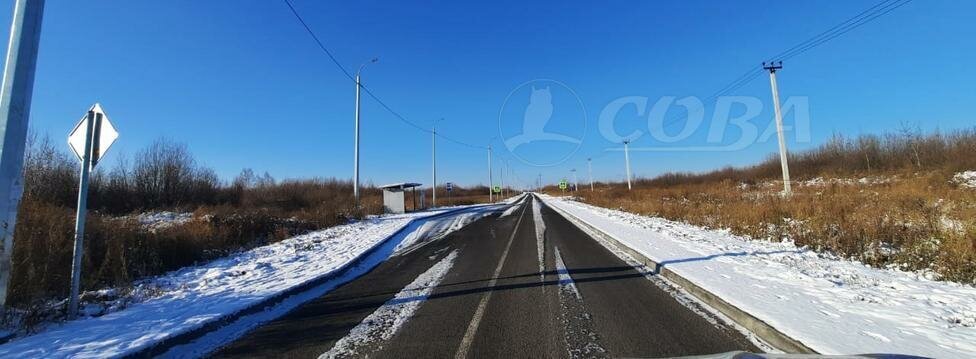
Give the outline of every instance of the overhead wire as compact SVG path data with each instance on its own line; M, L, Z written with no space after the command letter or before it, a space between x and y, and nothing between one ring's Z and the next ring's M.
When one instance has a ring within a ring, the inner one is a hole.
M424 127L408 119L395 110L380 98L369 88L361 84L360 81L359 86L366 94L380 105L384 109L400 121L422 132L429 134L433 133L436 136L459 145L479 149L484 149L487 147L473 144L462 141ZM296 19L311 37L317 45L338 68L346 78L356 83L356 79L341 63L334 54L319 38L291 3L289 0L283 0Z

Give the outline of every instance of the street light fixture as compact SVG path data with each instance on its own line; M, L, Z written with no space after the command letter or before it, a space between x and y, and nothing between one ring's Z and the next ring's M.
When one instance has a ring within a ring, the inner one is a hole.
M359 177L359 150L360 128L360 93L361 89L360 74L364 67L369 64L378 62L378 58L374 58L369 61L361 65L357 70L355 76L356 89L355 94L355 115L354 138L354 172L353 176L354 188L354 195L355 201L357 208L360 204Z

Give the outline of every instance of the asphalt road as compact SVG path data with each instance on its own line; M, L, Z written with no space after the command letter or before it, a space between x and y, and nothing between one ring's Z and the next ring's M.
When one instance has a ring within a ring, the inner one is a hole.
M212 355L219 357L318 357L324 353L338 357L421 358L663 357L718 353L735 350L758 351L742 334L681 304L661 282L645 277L644 268L629 265L544 204L539 212L544 226L543 241L538 238L531 196L509 216L491 215L450 234L393 257L365 275L302 306L287 315L254 330ZM417 286L418 275L422 279L445 263L450 269L432 286ZM429 290L424 294L397 295L404 289ZM401 311L412 315L381 315Z

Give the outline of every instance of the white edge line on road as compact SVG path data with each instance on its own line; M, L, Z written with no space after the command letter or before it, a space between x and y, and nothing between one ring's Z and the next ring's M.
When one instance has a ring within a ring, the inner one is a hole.
M459 251L454 250L419 276L389 300L364 319L345 336L335 343L330 350L320 355L319 359L327 359L339 357L362 355L368 353L358 353L357 351L378 340L385 341L390 339L412 316L439 284L452 267Z
M469 350L484 314L485 309L493 291L489 290L483 296L462 339L461 343L455 356L456 359L466 358ZM490 288L495 286L499 277L514 239L517 233L526 209L527 208L523 207L515 226L500 259L492 277L487 286Z

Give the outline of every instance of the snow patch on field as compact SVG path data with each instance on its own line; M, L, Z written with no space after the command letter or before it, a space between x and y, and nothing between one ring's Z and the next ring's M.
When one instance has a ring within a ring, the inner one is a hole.
M930 281L921 273L871 268L861 263L814 252L788 241L778 242L757 241L734 235L725 230L709 230L686 224L597 207L550 196L540 196L550 205L558 208L611 235L619 241L803 343L824 354L893 353L949 358L966 358L976 351L976 288L956 283Z
M887 184L897 180L897 176L888 177L882 176L876 176L872 177L850 178L831 178L817 177L803 181L798 181L799 185L811 187L826 187L832 185L845 185L849 186L860 185L864 186L873 185Z
M337 341L333 348L319 356L320 359L362 356L369 356L365 352L372 343L389 340L426 300L452 267L458 252L454 250L444 258L435 264L395 295L395 297L382 305L351 330L348 335Z
M952 179L953 182L963 187L970 188L976 188L976 171L963 171L955 174Z
M411 220L440 213L444 211L424 212L373 217L360 221L298 236L276 243L236 254L201 265L185 268L143 281L140 285L156 288L161 294L116 312L93 318L86 318L55 325L37 334L17 339L0 346L0 357L111 357L131 354L150 347L162 340L199 328L208 323L249 307L270 297L340 270L402 228L415 231L423 225ZM242 331L272 318L256 318L242 325ZM374 260L381 261L393 253L394 243ZM202 347L213 348L213 343L205 343ZM225 340L233 337L222 337L214 340ZM373 262L363 266L378 264Z

